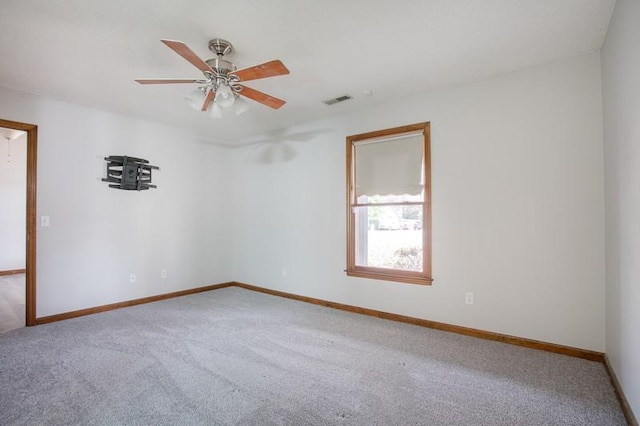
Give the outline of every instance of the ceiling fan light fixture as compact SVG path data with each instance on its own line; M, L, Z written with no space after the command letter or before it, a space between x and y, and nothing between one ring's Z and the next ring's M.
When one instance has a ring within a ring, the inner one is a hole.
M215 97L213 102L224 108L227 108L233 106L235 102L235 96L231 88L226 84L221 84L216 91Z

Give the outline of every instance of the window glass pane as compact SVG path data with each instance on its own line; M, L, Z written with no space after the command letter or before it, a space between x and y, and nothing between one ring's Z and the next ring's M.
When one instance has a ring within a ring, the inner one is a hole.
M410 206L380 206L358 207L355 211L355 245L355 255L356 265L410 271L422 271L423 247L422 220L423 216L422 205Z

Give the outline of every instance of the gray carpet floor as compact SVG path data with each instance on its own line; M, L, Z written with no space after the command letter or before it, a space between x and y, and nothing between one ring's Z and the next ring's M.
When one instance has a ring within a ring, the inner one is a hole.
M101 425L105 424L162 425L567 425L626 425L603 365L599 363L508 345L330 309L232 287L0 334L0 425Z

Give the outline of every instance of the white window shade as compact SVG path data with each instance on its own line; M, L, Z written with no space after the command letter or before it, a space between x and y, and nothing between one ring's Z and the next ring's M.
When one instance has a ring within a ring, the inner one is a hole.
M361 196L390 195L421 195L423 188L423 157L424 135L420 133L372 141L363 141L355 143L355 167L356 199Z

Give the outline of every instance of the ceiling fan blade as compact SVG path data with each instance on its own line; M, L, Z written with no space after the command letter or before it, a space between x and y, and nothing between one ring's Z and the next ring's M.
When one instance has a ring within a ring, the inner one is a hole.
M241 81L247 81L289 74L289 71L283 63L279 60L275 60L237 71L230 73L239 77Z
M164 40L163 38L162 42L181 56L188 61L197 68L203 72L207 71L213 73L212 68L192 51L183 42L171 40Z
M215 93L213 90L209 90L205 98L201 108L201 111L205 112L208 108L212 101L214 97Z
M199 80L193 79L136 79L135 81L139 83L140 84L167 84L188 83L195 83Z
M274 109L278 109L284 105L286 101L273 97L264 93L248 87L243 85L239 85L243 88L239 93L241 95L263 104Z

